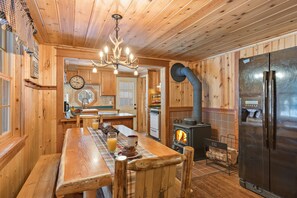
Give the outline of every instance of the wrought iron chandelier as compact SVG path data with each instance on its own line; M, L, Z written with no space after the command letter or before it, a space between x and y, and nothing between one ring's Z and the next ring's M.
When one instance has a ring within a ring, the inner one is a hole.
M113 66L114 70L114 74L118 74L118 69L120 65L131 69L134 70L134 75L137 76L138 74L138 70L137 72L138 66L138 59L133 55L128 47L127 46L125 50L126 56L124 59L121 55L122 49L120 45L123 41L123 39L119 37L118 33L119 33L120 28L119 27L119 22L122 18L122 16L118 14L113 14L112 17L116 22L116 25L114 29L115 31L115 35L114 39L110 33L109 38L111 42L112 42L114 46L112 49L112 55L113 56L109 57L109 50L108 46L105 46L103 52L102 49L99 53L100 60L99 63L92 61L92 63L94 67L92 71L95 73L97 72L97 68L95 67L102 67Z

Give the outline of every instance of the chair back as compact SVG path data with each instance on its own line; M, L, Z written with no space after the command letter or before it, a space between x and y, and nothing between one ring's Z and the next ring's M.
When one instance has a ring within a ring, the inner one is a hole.
M92 127L92 124L93 120L98 120L99 123L101 119L101 116L97 115L81 115L80 114L79 119L82 119L83 123L83 128L90 127ZM79 127L80 120L77 120L77 126Z
M174 156L161 157L149 158L134 160L128 163L127 161L127 157L123 156L117 157L115 161L115 174L113 188L113 198L122 198L127 197L127 191L129 190L127 184L127 170L135 171L135 197L157 197L168 198L177 197L186 198L190 197L191 189L190 190L191 180L191 175L193 163L194 148L186 146L183 154L178 154ZM178 181L176 177L176 171L177 165L181 163L183 161L181 180L182 181Z

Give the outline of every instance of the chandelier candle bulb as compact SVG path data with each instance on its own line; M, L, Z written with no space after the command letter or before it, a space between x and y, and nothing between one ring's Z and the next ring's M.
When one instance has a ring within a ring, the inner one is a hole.
M101 50L99 53L100 58L102 59L103 57L103 52Z
M130 57L130 61L132 64L134 57L134 56L131 52Z
M97 68L95 66L92 70L93 73L97 73Z
M126 51L127 57L130 53L130 50L127 46Z
M109 46L106 46L104 47L104 51L107 55L109 50L108 47Z

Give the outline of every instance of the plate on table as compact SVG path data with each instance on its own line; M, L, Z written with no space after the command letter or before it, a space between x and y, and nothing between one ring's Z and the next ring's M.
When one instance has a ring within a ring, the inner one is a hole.
M128 157L127 155L127 159L131 160L132 159L140 158L142 155L139 151L136 150L135 153L135 155L131 156ZM119 152L115 154L115 157L119 156L123 156L123 155L122 151L119 151Z

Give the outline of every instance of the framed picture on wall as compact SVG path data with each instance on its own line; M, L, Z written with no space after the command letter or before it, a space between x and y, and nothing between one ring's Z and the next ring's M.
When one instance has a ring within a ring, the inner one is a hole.
M39 69L38 60L34 54L33 53L30 57L31 59L30 72L30 76L33 78L37 79L39 76Z
M30 56L31 58L30 73L31 77L37 79L39 76L39 63L38 59L39 55L39 50L38 45L34 40L33 47L33 52Z
M0 48L4 50L6 50L6 31L4 30L0 27Z

